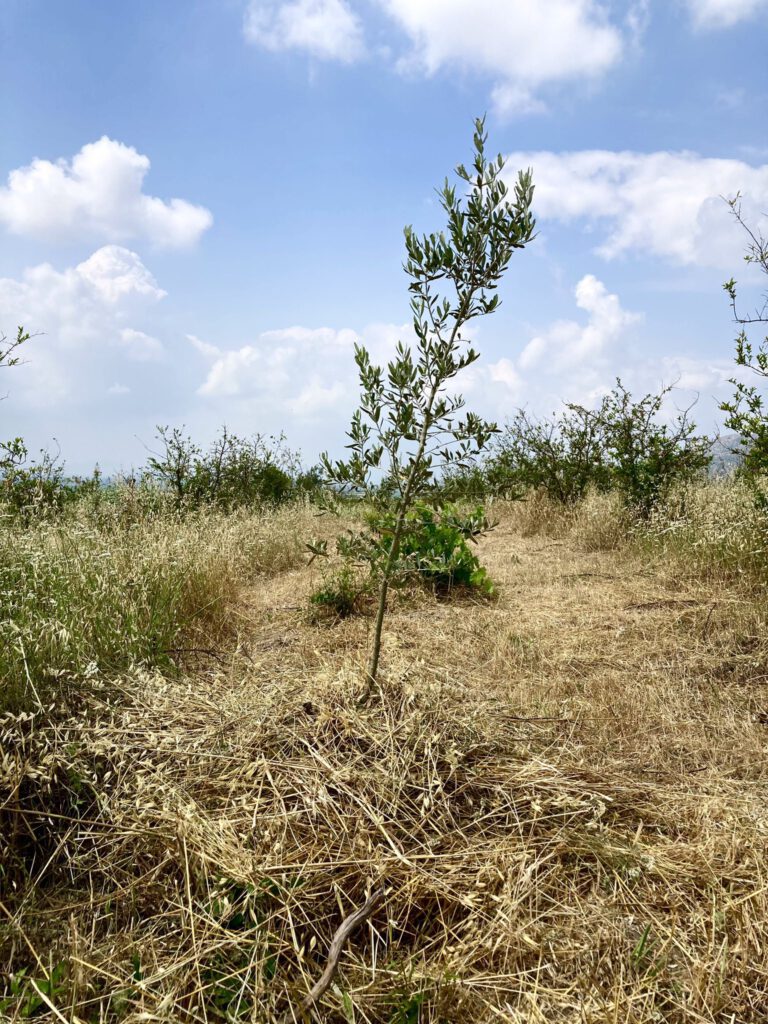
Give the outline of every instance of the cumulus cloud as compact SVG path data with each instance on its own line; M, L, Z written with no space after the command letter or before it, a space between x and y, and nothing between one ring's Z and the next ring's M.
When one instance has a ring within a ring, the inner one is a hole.
M123 328L119 334L119 339L125 351L131 358L141 362L150 361L156 361L162 358L164 354L164 347L159 340L141 331L131 328Z
M757 225L768 203L768 164L756 167L739 160L706 158L691 152L665 152L642 153L589 150L566 153L542 152L514 153L509 156L509 169L532 166L536 189L534 206L537 217L569 223L580 219L603 227L608 233L596 251L607 260L626 254L653 254L681 264L711 266L733 266L743 250L743 238L735 228L721 196L742 193L746 218Z
M548 413L566 400L590 404L611 386L618 366L627 367L629 363L627 350L632 328L642 322L642 315L624 309L618 296L612 293L594 275L588 274L579 280L573 291L576 307L586 313L586 318L557 320L530 338L520 351L492 362L475 364L465 376L464 390L471 400L472 407L499 420L507 419L518 406L525 405L539 412Z
M709 358L690 353L670 353L661 357L649 354L642 337L644 315L625 309L619 296L610 292L603 282L590 273L581 278L573 290L575 304L586 316L557 320L532 336L520 351L492 362L475 364L464 377L465 389L473 408L502 422L510 418L517 408L526 407L535 415L548 415L562 408L563 402L574 402L592 408L613 388L617 376L635 394L656 393L662 385L674 386L662 409L662 416L672 419L679 410L696 404L695 418L704 431L713 430L720 419L717 413L718 403L732 392L733 362L725 358Z
M86 145L70 160L61 159L56 162L40 159L10 172L7 185L0 188L0 224L13 234L51 241L68 241L83 239L118 242L141 238L162 247L185 247L194 244L212 223L212 215L207 209L176 198L166 201L143 193L143 183L150 166L149 158L133 148L104 136L97 141Z
M728 28L750 18L763 11L768 10L768 0L685 0L695 27L703 29Z
M594 0L550 0L545 4L534 4L526 0L473 0L378 0L381 5L407 34L411 43L411 51L400 65L432 74L446 68L453 72L458 68L486 74L494 82L493 99L498 111L505 113L537 112L543 105L536 93L539 88L550 84L600 76L616 64L623 52L622 30L610 22L606 6Z
M527 371L535 368L546 373L561 373L575 367L594 366L595 360L620 338L627 328L641 319L640 315L623 310L617 295L609 293L604 284L591 274L585 276L577 283L574 292L577 307L588 313L587 324L582 324L573 320L556 321L547 331L534 337L524 348L519 359L519 369Z
M244 30L247 41L271 51L294 50L305 51L316 58L351 63L362 57L365 51L361 21L344 0L291 0L287 2L272 0L251 0L246 12Z
M584 79L596 79L618 63L628 38L636 41L644 30L648 0L630 1L623 25L610 21L609 5L599 0L550 0L545 4L534 4L527 0L473 0L372 0L408 40L408 50L395 60L400 71L431 75L446 70L454 75L457 69L489 78L494 106L502 114L539 113L547 108L538 91L550 85ZM317 58L352 63L368 53L365 42L361 0L250 0L243 25L247 40L271 51L302 50ZM378 52L391 53L390 46Z
M397 340L412 341L411 325L371 324L359 332L346 328L309 328L301 326L265 331L253 342L234 349L225 350L189 335L189 342L209 364L205 378L197 392L212 401L231 398L257 399L286 408L299 419L308 419L325 414L330 410L341 410L345 417L357 394L357 380L353 352L356 341L364 344L375 362L383 363L392 358Z
M113 373L109 365L122 357L136 362L155 361L163 357L164 350L160 341L131 324L156 305L166 295L135 252L111 244L100 249L78 265L62 270L46 263L27 269L19 278L0 278L0 323L23 324L32 332L41 334L30 346L29 362L14 384L14 394L20 393L29 404L48 407L57 401L88 393L98 366Z

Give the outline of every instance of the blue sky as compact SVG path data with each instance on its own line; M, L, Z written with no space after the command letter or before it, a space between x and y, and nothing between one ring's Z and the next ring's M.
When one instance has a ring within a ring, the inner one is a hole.
M357 392L351 346L360 339L382 360L408 332L407 284L401 269L403 224L429 231L442 225L433 189L470 150L472 117L486 111L491 148L509 156L509 171L533 166L539 237L514 258L502 292L503 308L473 332L483 357L462 384L471 408L502 421L520 405L547 414L563 399L592 402L620 375L638 391L679 380L678 406L699 394L698 421L710 431L717 421L717 401L729 393L733 331L722 280L743 277L745 298L759 297L760 280L744 278L743 239L719 197L742 191L746 215L765 226L768 199L768 0L174 0L95 4L90 0L3 0L0 15L0 330L10 335L19 322L39 334L28 345L25 365L3 374L0 436L22 434L35 450L57 440L72 471L85 471L98 461L109 472L143 462L157 423L183 424L204 443L223 422L240 433L283 431L310 463L324 447L338 452Z

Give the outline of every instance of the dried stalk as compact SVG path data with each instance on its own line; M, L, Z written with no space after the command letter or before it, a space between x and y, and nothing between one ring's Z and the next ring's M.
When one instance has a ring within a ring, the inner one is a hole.
M342 951L348 939L361 923L365 921L382 902L386 891L383 886L372 892L362 907L356 910L344 919L334 935L330 947L326 966L321 976L301 1002L301 1011L306 1014L317 1002L329 987L337 971Z

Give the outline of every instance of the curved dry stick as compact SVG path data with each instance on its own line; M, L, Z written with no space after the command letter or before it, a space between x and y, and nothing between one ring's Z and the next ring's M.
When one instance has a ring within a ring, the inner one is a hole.
M371 893L364 905L349 915L341 924L334 935L329 951L327 964L321 976L301 1002L301 1010L306 1013L321 997L329 987L337 971L341 954L346 941L358 926L368 918L384 899L386 889L382 886Z

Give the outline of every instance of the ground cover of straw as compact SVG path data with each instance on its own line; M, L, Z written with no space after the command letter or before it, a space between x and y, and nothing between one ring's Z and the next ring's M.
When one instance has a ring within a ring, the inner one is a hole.
M306 601L322 570L302 564L244 586L229 615L235 641L171 679L138 671L126 675L121 694L95 692L79 715L44 731L34 717L7 727L2 756L18 781L10 815L32 879L3 876L0 962L27 973L3 1008L8 1021L30 1016L69 1021L287 1021L323 969L333 932L376 884L388 887L384 903L352 938L313 1019L330 1022L756 1022L768 1019L768 651L760 602L736 581L684 572L677 562L635 551L591 550L573 533L528 536L514 508L481 544L481 558L500 588L496 602L414 596L395 602L386 630L383 693L368 708L355 706L371 622L366 616L316 625L307 616Z

